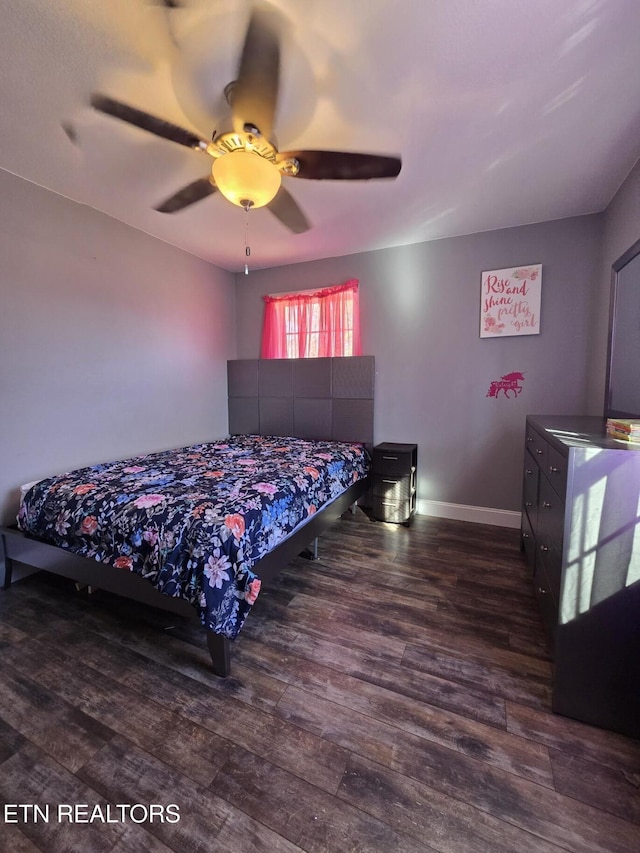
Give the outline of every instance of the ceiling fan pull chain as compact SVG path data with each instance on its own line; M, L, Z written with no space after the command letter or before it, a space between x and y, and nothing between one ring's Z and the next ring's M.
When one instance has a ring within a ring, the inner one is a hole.
M248 218L250 208L248 204L245 209L245 255L248 259L251 254L251 250L248 241L248 225L249 227ZM248 262L245 262L244 271L245 275L248 275L249 271Z

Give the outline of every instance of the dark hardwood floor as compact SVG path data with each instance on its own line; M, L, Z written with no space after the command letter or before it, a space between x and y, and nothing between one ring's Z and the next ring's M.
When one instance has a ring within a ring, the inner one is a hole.
M0 797L7 806L39 804L41 817L11 808L0 816L0 850L97 853L101 851L220 851L226 853L314 851L440 851L446 853L547 853L561 851L623 853L640 850L640 742L550 714L551 666L528 571L518 548L518 531L416 516L412 528L372 522L361 512L346 516L321 538L319 561L295 560L261 596L232 652L232 677L222 681L211 674L203 630L161 613L102 593L77 594L70 582L39 573L0 593ZM103 807L92 822L57 821L58 804L79 805ZM143 820L148 806L179 806L179 822ZM115 812L107 823L106 804L138 805L123 822Z

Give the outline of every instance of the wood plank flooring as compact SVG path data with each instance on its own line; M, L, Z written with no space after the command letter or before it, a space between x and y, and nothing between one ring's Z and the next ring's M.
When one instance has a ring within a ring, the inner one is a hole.
M22 580L0 595L0 798L4 804L49 804L50 821L14 811L0 813L0 850L10 853L100 853L104 851L266 853L373 851L464 853L629 853L640 850L640 742L550 714L551 665L529 575L519 548L517 531L416 516L411 528L373 522L361 511L344 516L320 540L320 560L295 559L260 597L232 651L232 677L222 681L211 674L203 631L172 616L103 593L77 594L70 582L41 573ZM116 805L178 805L180 821L145 820L141 807L124 819L57 822L57 804Z

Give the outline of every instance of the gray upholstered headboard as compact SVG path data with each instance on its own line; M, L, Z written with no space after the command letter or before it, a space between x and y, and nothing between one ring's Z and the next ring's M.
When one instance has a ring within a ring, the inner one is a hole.
M286 435L311 439L360 442L372 446L373 440L375 362L373 356L300 359L257 359L228 361L228 397L229 433L234 434Z

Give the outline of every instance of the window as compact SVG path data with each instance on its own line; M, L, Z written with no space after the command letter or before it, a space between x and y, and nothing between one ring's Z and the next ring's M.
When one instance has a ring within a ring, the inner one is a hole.
M330 356L349 356L361 354L359 322L358 281L354 279L343 284L317 291L309 291L265 296L265 309L261 358L308 358Z

